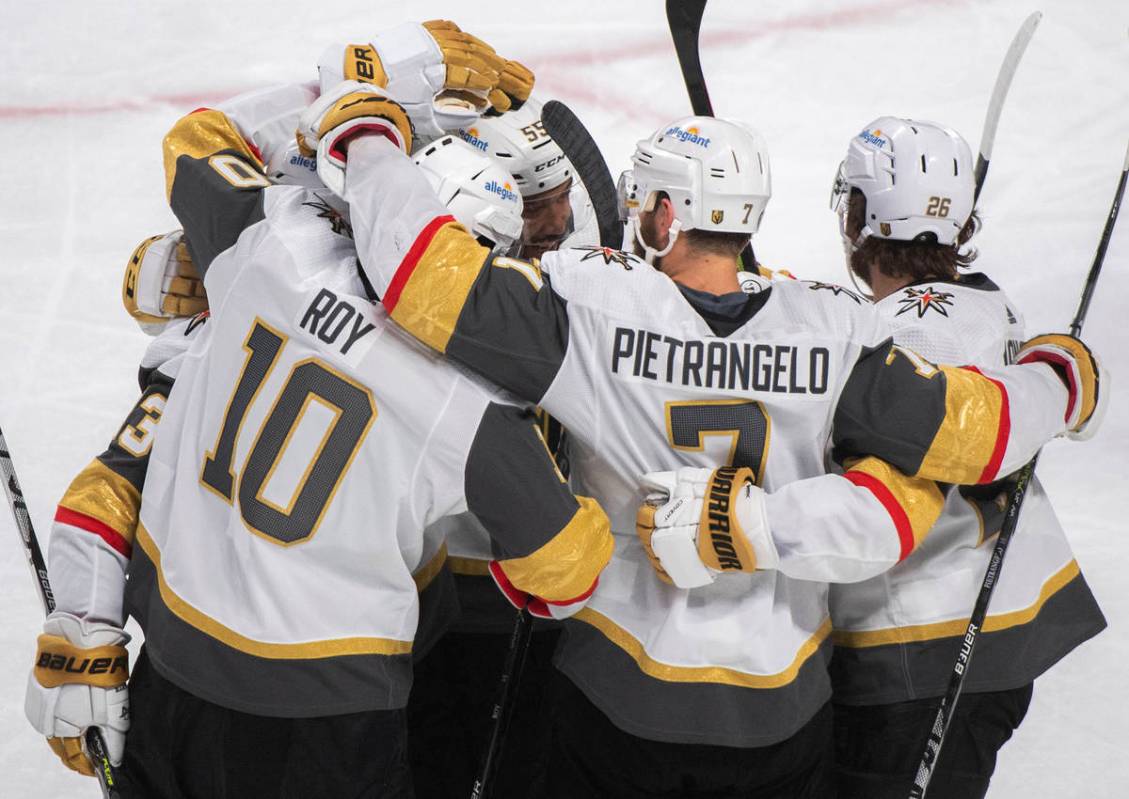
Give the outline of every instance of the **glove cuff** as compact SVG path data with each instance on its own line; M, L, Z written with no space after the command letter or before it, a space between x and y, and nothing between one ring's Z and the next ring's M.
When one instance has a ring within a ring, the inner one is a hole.
M759 493L753 471L746 467L722 467L712 473L707 483L702 507L697 544L701 560L708 568L722 572L729 571L754 572L757 567L757 556L740 522L736 511L747 486Z
M44 633L38 637L36 661L33 671L36 681L47 689L69 684L80 684L102 688L115 688L128 682L128 653L123 645L107 645L88 648L77 646L63 637Z

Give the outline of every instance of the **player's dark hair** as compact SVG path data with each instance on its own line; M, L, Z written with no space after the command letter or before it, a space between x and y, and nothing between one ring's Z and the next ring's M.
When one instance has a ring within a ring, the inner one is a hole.
M750 234L714 231L695 229L679 231L679 238L684 239L691 250L698 253L706 253L728 257L736 259L750 242ZM670 198L666 192L658 191L656 202Z
M700 253L709 253L734 258L738 257L750 240L750 235L742 233L713 231L697 229L692 229L679 232L679 237L684 238L692 251Z
M974 209L952 246L939 244L931 235L911 241L885 239L870 235L850 257L850 267L855 274L865 279L868 266L875 263L882 274L892 278L909 278L914 282L932 279L956 279L959 268L967 267L976 259L978 252L974 249L960 251L982 226L978 215ZM849 202L846 229L849 236L856 237L866 222L866 198L860 190L852 188Z

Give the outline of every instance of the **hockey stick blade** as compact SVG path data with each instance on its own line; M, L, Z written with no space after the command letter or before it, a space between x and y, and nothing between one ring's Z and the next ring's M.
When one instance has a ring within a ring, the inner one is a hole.
M55 601L49 580L46 566L16 474L2 429L0 431L0 469L6 494L36 585L46 615L52 613L55 607ZM85 734L86 752L93 766L104 799L121 799L116 787L115 769L110 762L102 733L97 727L90 727Z
M991 97L981 137L979 152L975 169L975 184L974 203L978 199L985 181L1003 105L1020 61L1042 17L1042 12L1033 12L1023 23L1015 35L1000 68Z
M1021 508L1037 464L1039 452L1019 471L1016 484L1010 495L1004 520L961 644L961 649L954 664L946 691L939 707L909 794L909 799L924 799L933 771L937 764L948 728L962 691L964 680L970 666L979 634L983 629L993 591L999 581L1006 552L1017 526ZM1089 271L1078 310L1070 328L1071 334L1076 336L1080 334L1119 212L1129 174L1129 147L1114 197L1095 256Z
M707 0L666 0L666 15L676 53L694 114L700 116L715 116L706 85L700 59L699 37L701 23Z
M590 198L597 218L601 246L619 250L623 245L623 223L619 220L616 186L599 147L583 124L566 105L558 101L552 100L546 102L542 110L542 121L553 140L558 144L575 169Z

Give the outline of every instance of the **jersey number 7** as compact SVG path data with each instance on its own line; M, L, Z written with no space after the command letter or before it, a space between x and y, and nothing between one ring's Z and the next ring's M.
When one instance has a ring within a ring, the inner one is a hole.
M232 394L214 447L206 453L199 480L230 505L237 489L239 510L244 523L251 531L275 543L287 546L312 538L364 436L377 416L371 391L313 357L294 363L237 476L232 465L236 441L245 417L286 344L286 337L257 318L242 347L248 354ZM285 454L293 436L312 404L316 402L332 413L333 417L285 506L272 501L263 494Z
M755 473L757 485L761 485L772 423L761 403L751 400L724 400L700 401L667 402L665 408L668 441L674 449L689 451L704 451L704 437L708 435L727 435L732 439L726 466L748 467Z

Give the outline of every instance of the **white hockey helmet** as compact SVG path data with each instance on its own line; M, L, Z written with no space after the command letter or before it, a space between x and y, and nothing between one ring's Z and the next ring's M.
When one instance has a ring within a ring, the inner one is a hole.
M488 240L497 254L511 254L520 241L523 227L522 213L523 203L521 195L515 188L512 176L491 159L472 146L454 136L448 135L434 141L419 150L412 158L422 169L433 189L455 218L476 236Z
M457 131L457 135L472 146L496 159L513 177L522 195L528 197L544 193L560 186L575 175L573 168L560 147L551 137L541 122L542 102L532 97L521 108L495 117L483 117L472 126Z
M756 234L771 194L771 172L766 144L761 134L744 123L732 120L696 116L680 119L662 127L647 139L640 140L632 157L633 168L621 176L619 186L621 213L632 225L634 238L645 248L648 260L669 253L680 230L700 229L708 231ZM668 195L673 206L675 219L667 247L658 252L643 242L638 223L639 211L653 211L660 190Z
M846 238L844 221L851 188L858 188L866 198L866 224L850 246L857 247L868 236L905 241L923 238L945 245L953 245L973 211L975 184L972 156L968 143L953 130L937 123L884 116L875 120L851 140L845 160L841 163L832 192L832 207L840 213L841 227Z

